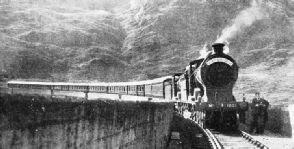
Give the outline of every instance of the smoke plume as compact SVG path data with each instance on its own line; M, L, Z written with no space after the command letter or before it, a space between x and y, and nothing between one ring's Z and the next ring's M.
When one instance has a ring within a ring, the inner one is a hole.
M227 27L224 29L223 30L221 36L214 42L218 43L222 43L232 38L237 34L243 30L244 28L248 27L254 23L256 21L261 19L265 17L265 15L261 8L260 3L262 2L257 2L254 0L253 0L250 7L241 11L236 17L233 21L233 23L232 25Z
M199 51L200 56L196 59L198 59L205 58L212 50L211 46L206 42L203 46L202 50Z
M229 47L229 42L227 40L223 42L225 44L224 49L223 53L224 52L226 54L228 54L230 50Z

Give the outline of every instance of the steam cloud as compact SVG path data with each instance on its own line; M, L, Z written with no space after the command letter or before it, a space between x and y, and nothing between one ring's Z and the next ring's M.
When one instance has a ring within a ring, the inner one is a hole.
M230 50L229 49L229 44L228 40L232 38L237 34L243 30L245 28L250 26L256 21L264 18L266 15L262 10L260 5L262 2L262 0L259 0L258 2L255 0L253 0L250 7L241 11L236 17L233 21L232 25L231 25L227 27L222 30L221 36L217 36L217 41L216 39L215 43L224 43L225 45L224 49L224 53L228 54ZM206 42L201 50L199 51L200 57L197 59L204 58L211 52L212 52L211 48Z
M148 2L148 0L130 0L129 5L130 3L130 7L131 9L136 8L139 6L144 4Z
M208 54L212 52L212 48L211 45L206 42L205 43L203 46L203 47L199 52L200 56L196 59L201 59L207 57ZM227 40L225 43L226 45L224 47L224 51L222 51L226 54L230 53L229 52L229 43Z
M250 7L241 11L236 17L233 21L233 23L232 25L227 27L223 30L221 36L214 42L218 43L222 43L225 42L233 37L243 29L251 25L256 21L261 19L265 17L265 15L262 11L261 6L258 4L262 2L258 2L258 3L254 0L253 0Z
M202 50L199 51L200 57L196 58L199 59L204 58L212 51L212 47L206 42L203 46Z

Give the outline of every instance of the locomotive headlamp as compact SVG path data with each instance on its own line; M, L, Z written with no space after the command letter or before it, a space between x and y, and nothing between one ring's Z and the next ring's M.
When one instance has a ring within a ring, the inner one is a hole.
M222 43L214 43L213 45L212 43L213 50L214 48L214 53L218 54L219 53L223 53L223 49L224 51L223 47L226 45Z

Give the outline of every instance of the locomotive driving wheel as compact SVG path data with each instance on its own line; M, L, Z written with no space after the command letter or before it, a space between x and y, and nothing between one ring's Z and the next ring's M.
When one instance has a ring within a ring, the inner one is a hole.
M198 123L201 128L205 128L205 112L201 111L200 113L199 111L199 118Z

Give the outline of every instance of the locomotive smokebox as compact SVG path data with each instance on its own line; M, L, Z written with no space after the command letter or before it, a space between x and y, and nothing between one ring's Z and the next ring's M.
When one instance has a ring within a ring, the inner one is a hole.
M222 43L216 43L212 44L212 45L214 52L214 53L218 54L222 54L224 49L223 47L226 45Z

